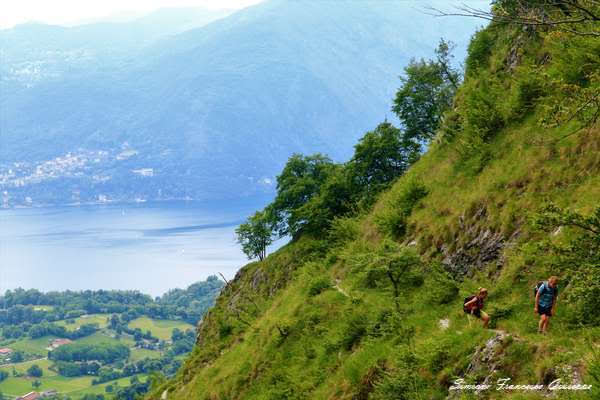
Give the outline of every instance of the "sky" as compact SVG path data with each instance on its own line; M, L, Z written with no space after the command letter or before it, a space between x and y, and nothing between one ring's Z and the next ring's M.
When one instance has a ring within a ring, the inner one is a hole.
M0 0L0 28L9 28L17 24L32 21L63 25L71 25L83 22L89 22L97 18L112 17L138 16L160 8L173 7L190 7L194 6L215 9L227 8L232 9L242 8L259 2L262 0Z

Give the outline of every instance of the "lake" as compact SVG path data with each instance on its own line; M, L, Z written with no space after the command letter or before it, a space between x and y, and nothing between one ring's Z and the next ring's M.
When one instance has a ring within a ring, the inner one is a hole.
M248 261L235 240L234 230L248 215L263 206L265 202L256 201L249 204L232 204L220 205L189 202L179 202L125 205L104 205L0 210L0 292L19 287L43 290L134 289L153 295L159 295L172 288L184 288L219 271L229 279Z

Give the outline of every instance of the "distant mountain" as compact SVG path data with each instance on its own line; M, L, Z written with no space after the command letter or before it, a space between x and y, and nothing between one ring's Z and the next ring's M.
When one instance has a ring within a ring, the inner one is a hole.
M130 23L100 24L69 28L28 25L0 32L3 57L9 61L2 67L0 185L6 204L182 198L207 199L239 197L271 190L274 176L292 152L324 152L339 160L348 157L357 138L391 114L389 108L403 68L412 57L430 57L440 37L451 37L458 42L457 59L461 59L467 42L479 22L471 20L435 19L419 10L423 1L295 1L271 0L237 12L197 28L171 36L172 31L185 25L165 11ZM430 2L448 7L449 1ZM19 61L29 60L19 68Z
M70 27L57 26L38 23L26 23L7 30L0 30L0 54L3 60L0 64L1 80L3 85L17 84L9 87L14 90L22 86L30 87L46 80L71 77L76 71L86 75L97 69L105 67L113 68L123 61L137 58L146 47L153 44L159 39L191 29L200 27L231 14L232 10L213 10L201 8L175 8L171 9L161 9L128 22L100 22Z

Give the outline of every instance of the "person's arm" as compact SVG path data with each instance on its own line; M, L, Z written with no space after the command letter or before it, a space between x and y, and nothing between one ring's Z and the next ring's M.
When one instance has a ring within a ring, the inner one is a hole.
M538 313L539 301L541 292L543 288L543 284L537 291L536 295L535 304L534 312Z
M464 305L465 307L470 308L471 312L475 311L474 310L474 309L470 307L478 301L477 297L474 297L474 298L470 300L466 303Z

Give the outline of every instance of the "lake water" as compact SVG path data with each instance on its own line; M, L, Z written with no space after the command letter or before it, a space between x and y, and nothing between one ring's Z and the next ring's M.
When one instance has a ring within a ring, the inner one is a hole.
M0 210L0 292L19 287L43 290L134 289L153 295L159 295L172 288L183 288L212 274L221 273L230 279L247 260L235 240L234 229L251 213L265 204L217 206L188 202L146 204L66 207L29 209Z

